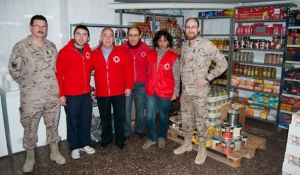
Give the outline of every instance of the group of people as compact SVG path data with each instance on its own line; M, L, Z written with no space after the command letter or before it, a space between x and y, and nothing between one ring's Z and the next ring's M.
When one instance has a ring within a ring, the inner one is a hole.
M114 46L114 31L110 28L104 28L100 35L101 44L93 50L89 46L90 33L87 27L83 25L79 25L74 29L73 38L57 53L55 44L45 38L48 26L46 18L41 15L36 15L31 18L29 28L32 34L17 43L14 47L10 58L8 67L11 75L20 87L20 120L24 129L23 146L27 153L27 158L23 168L23 172L31 172L35 163L34 152L37 141L37 131L40 118L44 118L46 129L47 141L51 149L50 159L61 165L67 162L59 151L58 146L60 139L57 131L60 113L60 105L64 106L67 123L67 139L72 150L71 157L79 160L81 151L91 154L95 154L95 149L89 146L90 140L92 109L90 78L90 73L94 70L94 76L97 102L100 114L102 131L100 148L104 149L112 142L115 135L115 144L122 150L126 149L125 140L129 138L132 131L131 124L131 116L132 102L134 101L136 113L135 119L134 132L142 137L146 136L144 130L145 124L147 131L147 141L142 145L142 149L147 149L158 142L159 148L164 148L168 124L168 114L172 101L179 97L180 79L182 83L181 105L182 125L184 142L180 147L174 150L174 154L181 154L192 149L191 138L193 134L193 127L195 122L198 133L199 148L195 163L203 164L206 157L206 150L205 146L207 135L207 131L205 121L208 113L206 99L209 89L208 82L225 71L228 65L226 59L211 42L199 36L200 27L197 18L188 18L185 23L185 35L187 42L183 45L180 62L178 54L172 51L173 43L173 37L166 31L157 31L153 39L153 49L141 41L142 33L138 27L132 27L128 29L128 41L120 46ZM157 135L155 121L158 108L159 110L159 130ZM211 61L217 62L216 68L208 73L209 66ZM111 105L113 109L114 127L115 132L113 136ZM144 114L144 108L146 108L146 122Z

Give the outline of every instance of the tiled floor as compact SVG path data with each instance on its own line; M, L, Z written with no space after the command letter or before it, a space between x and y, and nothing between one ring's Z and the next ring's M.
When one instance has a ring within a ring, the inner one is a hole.
M49 146L40 147L35 149L36 162L33 173L28 174L40 174L38 175L49 174L53 175L60 174L108 174L119 175L141 174L146 175L150 174L165 175L214 175L218 174L227 175L243 175L247 174L252 175L277 175L281 174L281 171L285 150L287 130L281 130L277 133L274 132L274 125L256 121L252 119L247 119L246 124L251 130L251 134L266 138L267 140L266 150L261 150L257 149L255 156L251 159L242 158L241 166L234 168L208 157L203 165L199 166L194 164L194 160L196 156L196 151L189 152L182 155L174 155L172 151L180 145L168 139L164 149L159 148L157 144L151 147L147 150L142 150L142 144L146 141L133 132L127 142L127 150L123 151L112 143L105 149L96 148L96 153L91 156L81 151L81 158L77 160L73 160L70 156L71 152L67 141L62 141L59 145L62 154L66 159L67 163L60 166L50 160L50 150ZM12 156L8 156L0 158L0 175L15 174L23 174L22 167L26 159L25 151ZM172 111L178 107L173 105Z

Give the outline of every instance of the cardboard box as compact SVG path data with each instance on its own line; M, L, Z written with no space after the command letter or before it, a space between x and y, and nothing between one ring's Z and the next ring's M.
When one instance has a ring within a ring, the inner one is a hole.
M233 108L232 109L232 104L230 103L222 106L220 112L221 110L221 121L223 125L223 120L226 119L227 119L227 114L228 110L232 110ZM243 123L242 124L242 129L244 132L245 126L246 110L246 108L242 108L237 110L240 112L239 118L239 122Z

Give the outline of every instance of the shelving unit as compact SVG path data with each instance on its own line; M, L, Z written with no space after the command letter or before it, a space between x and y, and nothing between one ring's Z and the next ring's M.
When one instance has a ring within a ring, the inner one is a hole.
M281 89L279 93L273 93L255 90L239 87L231 86L231 76L233 75L238 77L253 78L271 81L282 82L283 78L279 77L273 78L266 78L249 75L244 75L238 74L230 71L229 78L230 76L229 87L236 89L243 93L243 97L235 98L230 98L230 100L244 103L248 105L259 107L272 110L273 112L277 114L277 121L272 121L255 117L249 116L245 116L248 118L252 118L252 119L274 124L275 126L275 130L277 131L278 116L280 111L280 93L282 93ZM263 49L241 48L235 48L232 44L231 56L230 57L231 63L236 63L242 65L260 66L263 67L277 68L277 75L279 70L283 67L284 61L280 64L274 64L264 63L264 57L261 56L266 53L277 54L283 54L283 58L285 56L286 46L286 41L284 49ZM287 33L285 34L236 34L236 28L240 26L247 25L251 25L255 23L264 23L268 24L279 23L287 26L288 19L264 20L258 20L254 19L248 20L236 20L238 8L253 8L277 6L284 7L293 7L297 5L290 3L286 3L284 4L275 4L251 6L246 6L236 7L234 10L234 14L233 23L234 27L232 27L232 36L239 42L242 37L250 37L250 39L261 39L261 38L265 39L270 40L274 37L281 38L287 38ZM257 93L266 94L272 96L278 96L278 100L277 109L272 107L268 107L251 103L244 102L244 97L251 96L249 94ZM253 52L255 56L254 58L254 62L239 61L233 60L232 56L234 51L239 52ZM232 67L232 64L229 65Z
M284 59L283 62L282 70L281 83L283 87L283 85L284 83L289 81L290 82L300 82L300 80L292 79L291 79L284 77L284 73L287 69L288 66L286 65L300 65L300 61L292 61ZM291 12L296 11L300 12L300 8L291 7L287 9L287 16L286 25L287 27L286 32L286 36L288 36L291 29L300 29L300 26L290 26L290 17ZM280 105L284 97L290 97L300 99L300 96L298 95L284 93L284 89L282 87L281 90L279 101ZM300 45L287 44L287 42L286 41L285 46L284 58L287 58L287 48L300 48ZM281 104L280 107L278 110L278 114L282 113L290 115L290 116L296 112L298 112L294 110L288 111L290 110L281 109ZM278 119L276 125L276 126L280 128L289 129L283 126L279 125L278 124Z
M232 34L231 30L233 26L233 16L209 16L205 17L198 17L198 19L200 22L201 29L200 32L200 36L203 37L207 38L210 37L214 38L218 37L227 38L229 41L229 45L228 52L221 51L221 53L225 55L225 57L230 58L231 56L232 45L233 45L231 38L232 38ZM204 32L205 23L212 20L225 20L229 21L229 25L224 27L228 27L228 33L220 33L222 32L214 33L210 33L208 34ZM229 70L230 72L229 67L221 76L224 74L227 74L227 82L226 86L216 85L212 85L210 81L210 86L216 88L222 88L226 89L228 94L229 94L228 82L230 81ZM228 65L232 64L230 59L226 59L228 60Z

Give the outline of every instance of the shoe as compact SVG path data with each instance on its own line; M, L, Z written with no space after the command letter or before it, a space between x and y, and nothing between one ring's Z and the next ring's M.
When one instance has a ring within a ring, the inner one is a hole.
M50 158L51 160L55 161L58 165L62 165L66 163L66 161L64 157L63 157L59 151L58 146L58 144L56 143L52 144L50 144L51 151Z
M107 147L111 142L107 143L102 143L100 144L100 148L103 149Z
M85 147L80 149L80 151L84 151L88 154L94 154L95 153L95 149L89 146L85 146Z
M206 147L204 146L206 146L206 142L199 142L198 151L197 155L195 159L195 164L200 165L204 163L206 159L207 155Z
M158 144L159 148L164 148L165 146L165 138L158 138Z
M125 144L123 145L116 145L122 150L126 150L127 148Z
M145 138L146 136L146 134L142 132L142 133L135 132L135 134L138 134L141 138Z
M79 159L80 157L79 149L74 149L71 154L71 157L74 159Z
M184 137L184 143L178 148L174 150L174 154L179 155L185 153L187 151L192 151L193 147L192 149L191 137Z
M34 153L34 149L28 149L27 151L26 149L27 155L26 161L23 167L23 171L24 173L31 172L33 171L33 167L35 163Z
M147 139L147 141L142 147L143 149L147 149L151 146L155 144L157 142L150 141L152 140Z

